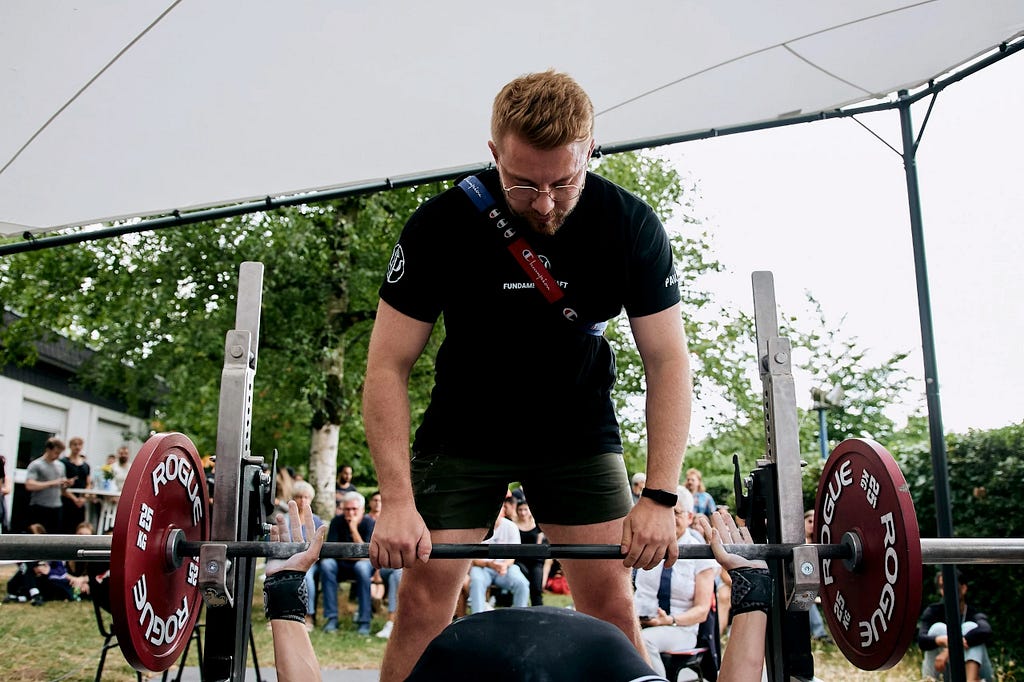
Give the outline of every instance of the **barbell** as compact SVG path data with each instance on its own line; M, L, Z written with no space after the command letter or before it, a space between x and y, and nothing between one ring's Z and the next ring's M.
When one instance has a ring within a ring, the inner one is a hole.
M619 545L593 544L541 544L537 545L505 544L454 543L434 545L430 554L433 559L500 559L533 560L560 559L623 559ZM52 535L0 535L0 559L17 560L26 558L71 561L111 561L111 536ZM921 538L922 564L1024 564L1024 539L1006 538ZM854 544L724 544L726 551L753 560L790 559L798 546L816 549L819 558L859 562ZM308 548L308 543L231 541L224 543L227 557L285 559ZM369 544L324 542L319 558L352 559L369 559ZM175 534L164 550L171 566L187 557L199 557L203 547L214 543L188 541ZM689 560L715 558L709 545L679 545L679 558Z
M727 545L726 550L747 558L793 563L795 554L817 557L818 566L806 561L790 569L810 575L819 570L823 610L837 645L854 665L864 670L886 669L900 660L913 637L920 608L923 564L1024 563L1024 539L920 539L909 488L893 458L880 444L864 440L848 440L838 446L830 456L817 490L814 545L778 544ZM210 566L200 567L200 557L217 548L208 556L286 558L306 548L308 544L210 540L206 482L199 456L192 442L180 433L153 435L139 451L124 484L112 536L50 535L0 535L0 560L110 561L110 590L114 628L125 657L136 669L160 672L171 667L187 643L200 611L200 571L215 572L228 569L210 558ZM440 544L433 546L430 558L622 559L619 545L570 545ZM361 559L370 556L366 543L325 543L319 556L340 559ZM713 559L709 545L679 545L679 559Z

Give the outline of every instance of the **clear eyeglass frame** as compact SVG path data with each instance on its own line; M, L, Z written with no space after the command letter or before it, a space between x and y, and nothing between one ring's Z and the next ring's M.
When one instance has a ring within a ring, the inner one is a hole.
M548 195L553 202L562 203L570 201L578 197L582 191L582 185L565 185L555 186L548 190L542 190L529 186L518 186L502 187L508 198L514 201L528 203L533 203L543 194Z

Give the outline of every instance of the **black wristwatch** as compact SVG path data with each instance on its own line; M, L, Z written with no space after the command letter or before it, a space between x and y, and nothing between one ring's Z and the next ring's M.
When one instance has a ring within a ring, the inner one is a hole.
M658 489L646 488L646 487L641 490L640 496L645 497L660 505L665 506L670 508L674 508L678 501L678 494Z

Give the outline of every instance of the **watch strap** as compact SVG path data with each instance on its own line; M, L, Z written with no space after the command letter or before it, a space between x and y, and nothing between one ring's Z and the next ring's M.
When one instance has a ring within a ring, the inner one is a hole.
M678 503L678 496L675 492L670 492L658 489L648 488L644 487L640 493L641 497L645 497L660 505L672 508Z

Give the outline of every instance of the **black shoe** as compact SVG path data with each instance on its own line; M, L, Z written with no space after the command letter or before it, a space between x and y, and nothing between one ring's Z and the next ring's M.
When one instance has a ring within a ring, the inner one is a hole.
M44 601L41 596L36 596L38 597L33 598L31 602L32 606L43 606L44 602Z

